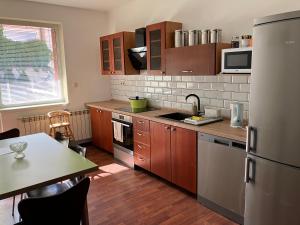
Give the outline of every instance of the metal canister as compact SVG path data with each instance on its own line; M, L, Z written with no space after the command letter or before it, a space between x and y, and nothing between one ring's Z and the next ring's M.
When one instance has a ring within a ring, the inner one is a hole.
M182 46L188 46L189 36L189 32L187 31L182 31Z
M201 44L206 44L210 43L210 30L204 29L206 30L201 30Z
M188 45L191 46L198 45L199 43L199 31L197 30L189 30L189 38Z
M182 44L182 30L175 30L175 42L174 40L175 44L175 48L184 46Z
M220 43L222 38L222 30L220 29L213 29L211 30L210 31L210 43Z

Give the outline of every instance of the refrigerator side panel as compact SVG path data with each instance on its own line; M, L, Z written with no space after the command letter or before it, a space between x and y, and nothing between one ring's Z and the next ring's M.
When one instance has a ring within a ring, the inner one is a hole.
M245 223L245 225L282 225L286 224L291 225L300 225L300 219L300 169L277 163L249 155L247 156L252 159L250 165L250 172L249 176L253 178L246 185Z
M255 134L251 132L252 145L256 140L256 149L252 153L262 157L298 167L300 167L300 153L298 144L300 141L300 43L300 19L293 19L295 20L282 21L258 26L254 28L254 37L252 73L250 91L250 98L249 125L257 129L255 141Z

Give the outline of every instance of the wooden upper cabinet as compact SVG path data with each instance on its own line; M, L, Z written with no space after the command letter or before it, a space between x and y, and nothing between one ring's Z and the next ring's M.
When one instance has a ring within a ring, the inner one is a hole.
M112 113L108 111L102 110L96 108L92 108L90 109L91 117L92 137L93 144L98 147L102 149L112 153L113 151L113 133L111 119L112 121Z
M159 23L150 25L146 27L146 34L147 56L147 66L148 74L157 75L164 75L166 72L166 49L174 47L174 42L175 30L182 29L182 23L172 22L167 21Z
M168 125L163 124L151 121L150 124L151 146L150 165L151 172L169 181L171 181L171 154L170 149L171 151L170 144L171 137L170 134L170 126Z
M172 48L166 50L166 74L169 75L177 74L180 75L214 75L218 74L221 70L221 50L226 48L230 48L230 44L220 43L215 44L205 44L193 46L186 47Z
M171 127L171 151L172 173L172 182L177 185L193 193L196 193L196 182L197 178L196 177L197 165L196 161L197 153L196 155L197 149L197 132L190 130L185 129L176 127Z
M129 59L128 54L128 49L135 47L135 32L120 32L111 35L100 37L100 45L101 65L101 69L102 75L122 75L139 74L139 71L135 70L132 65Z

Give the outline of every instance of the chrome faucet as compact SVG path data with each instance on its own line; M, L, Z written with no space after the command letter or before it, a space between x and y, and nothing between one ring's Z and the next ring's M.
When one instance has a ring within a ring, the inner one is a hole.
M200 106L200 100L199 96L198 96L195 94L191 94L187 95L185 99L187 100L185 101L187 101L189 97L195 97L197 100L197 107L198 115L202 114L201 113Z

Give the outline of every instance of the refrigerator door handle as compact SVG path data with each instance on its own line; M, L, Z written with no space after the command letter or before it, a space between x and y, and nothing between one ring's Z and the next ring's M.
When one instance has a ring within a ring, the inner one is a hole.
M245 183L249 183L250 182L254 183L255 179L255 160L251 159L253 158L247 157L246 156L245 163L245 175L244 179Z
M247 140L246 151L247 153L252 152L256 152L257 136L257 131L254 127L250 126L248 126L247 129Z

